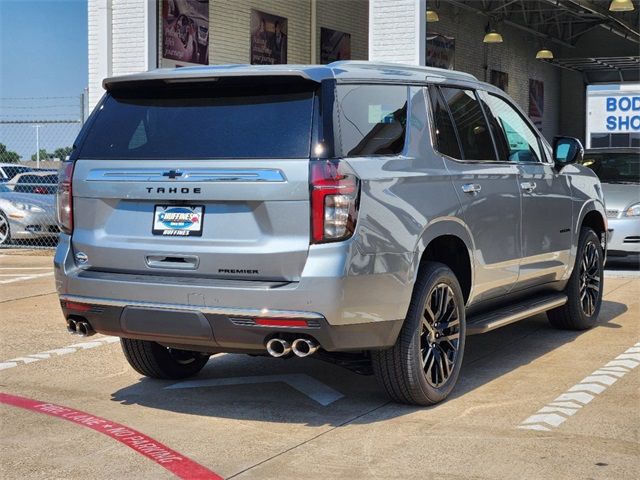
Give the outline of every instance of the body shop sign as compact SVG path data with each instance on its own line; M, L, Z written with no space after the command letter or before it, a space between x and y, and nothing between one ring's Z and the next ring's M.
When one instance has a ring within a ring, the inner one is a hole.
M611 91L589 96L588 101L588 121L591 133L621 133L640 132L640 93L621 90L619 91Z

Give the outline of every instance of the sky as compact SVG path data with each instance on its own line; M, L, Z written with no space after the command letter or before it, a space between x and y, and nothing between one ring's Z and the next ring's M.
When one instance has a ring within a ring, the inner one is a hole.
M87 85L87 0L0 0L0 120L49 120L78 119L80 115L80 96ZM0 141L24 156L28 150L35 152L35 129L29 125L2 125L0 127ZM41 148L56 148L72 142L78 129L75 125L44 125L40 128Z

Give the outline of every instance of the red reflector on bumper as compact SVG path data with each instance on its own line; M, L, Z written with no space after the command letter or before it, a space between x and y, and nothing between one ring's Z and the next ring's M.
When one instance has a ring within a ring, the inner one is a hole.
M255 325L268 326L293 327L307 327L308 325L306 320L294 319L255 319Z
M65 309L81 312L86 312L90 310L91 310L92 306L87 304L83 304L79 303L66 301L62 304Z

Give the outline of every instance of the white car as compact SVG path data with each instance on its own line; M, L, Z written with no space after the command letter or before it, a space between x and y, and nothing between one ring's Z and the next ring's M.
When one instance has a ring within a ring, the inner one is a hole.
M58 177L57 173L47 170L40 171L38 170L33 170L15 175L12 179L5 183L9 189L17 193L25 193L51 195L56 193L57 189Z
M46 242L50 244L56 244L59 230L56 222L55 207L55 197L51 195L42 195L27 193L20 193L12 191L4 184L0 183L0 246L8 245L13 240Z

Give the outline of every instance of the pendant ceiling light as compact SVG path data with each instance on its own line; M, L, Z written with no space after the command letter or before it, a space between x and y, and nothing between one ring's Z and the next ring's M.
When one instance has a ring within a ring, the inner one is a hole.
M536 59L553 59L554 57L553 52L550 50L546 48L542 48L542 49L538 51L536 55Z
M485 43L501 43L503 42L503 38L501 34L499 33L494 29L493 29L485 35L483 41Z
M428 9L426 13L426 19L428 23L432 23L437 22L439 21L439 17L437 12L434 10Z
M632 0L612 0L612 1L609 7L610 11L620 12L625 11L634 11L634 6Z

